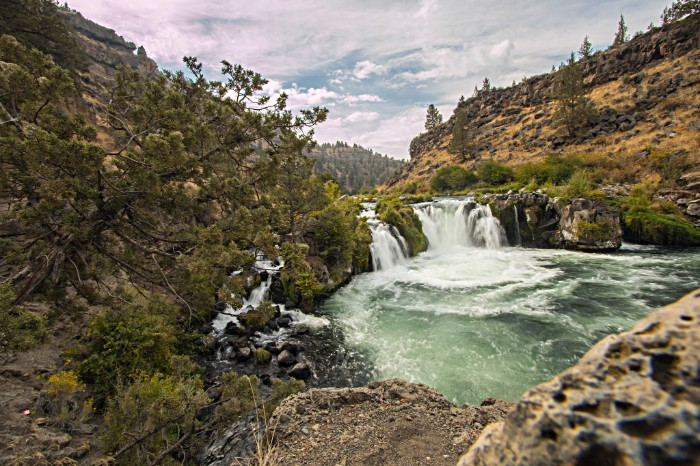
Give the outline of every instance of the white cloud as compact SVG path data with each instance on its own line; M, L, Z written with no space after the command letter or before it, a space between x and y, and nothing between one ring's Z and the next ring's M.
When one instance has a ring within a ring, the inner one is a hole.
M371 94L362 94L358 95L347 95L342 98L342 102L350 105L362 102L382 102L382 100L379 96Z
M342 119L345 123L368 122L377 120L380 116L380 114L376 112L355 112Z
M366 60L366 61L357 62L353 70L352 74L357 80L362 80L374 74L381 75L386 74L387 70L385 66Z

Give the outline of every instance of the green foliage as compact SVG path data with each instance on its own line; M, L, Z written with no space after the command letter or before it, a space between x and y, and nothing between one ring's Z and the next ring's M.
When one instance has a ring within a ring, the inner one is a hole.
M262 365L269 364L271 360L271 356L270 352L263 348L257 348L254 354L255 359L257 363Z
M172 360L182 346L184 339L175 325L174 316L177 311L172 305L159 298L155 297L142 305L117 304L97 315L91 323L87 341L82 353L78 352L75 357L79 360L77 371L82 381L92 384L97 395L103 397L114 394L120 386L126 386L142 375L169 374L173 371Z
M264 404L264 410L266 415L269 417L284 399L292 395L297 393L305 387L305 383L303 381L291 378L286 382L276 378L272 379L272 389L271 394Z
M464 111L458 110L454 122L451 141L447 151L453 154L458 161L466 161L472 154L474 148L473 137L469 129L467 117Z
M225 401L217 406L215 412L216 417L223 425L227 425L236 420L250 411L256 406L256 401L259 397L258 388L259 380L254 376L239 376L235 373L231 372L223 375L222 379L221 400Z
M479 180L488 185L492 186L496 186L504 184L512 180L514 176L514 172L512 168L491 160L487 160L479 166L477 172Z
M405 162L372 151L356 144L351 146L343 142L336 142L335 144L327 143L319 144L310 152L310 156L315 160L314 173L331 175L339 184L343 193L350 194L359 193L362 189L366 192L377 186L382 184L399 171Z
M670 7L665 7L661 16L662 26L672 22L677 21L687 16L700 12L700 0L675 0Z
M700 230L680 216L677 206L663 202L654 202L653 196L657 187L655 183L647 182L635 186L628 197L622 201L623 212L622 216L625 238L636 243L676 246L693 246L700 245Z
M461 190L474 185L478 180L477 176L472 172L469 171L458 165L451 165L439 169L431 179L430 184L432 191L439 193L460 191Z
M432 104L430 104L427 110L426 120L425 125L425 129L429 131L433 129L442 124L443 118L438 109Z
M422 223L411 207L402 203L397 197L388 197L378 202L375 208L378 219L395 227L406 241L409 247L409 252L412 257L427 249L427 239L422 230Z
M257 330L262 330L264 326L271 321L275 314L275 307L273 303L269 301L262 301L258 307L247 312L242 319L246 326L251 326Z
M46 54L51 55L59 66L70 69L87 69L87 55L79 45L70 27L66 25L58 12L58 8L52 0L14 0L0 2L0 35L6 34L11 35L27 47L36 48Z
M109 402L104 416L105 424L102 438L107 450L117 453L116 463L121 465L150 464L164 451L184 437L184 441L173 454L191 458L202 445L193 435L203 425L197 416L201 409L209 404L210 400L204 391L201 381L195 378L184 378L159 374L143 375L126 388L122 388ZM133 447L121 451L131 445Z
M581 59L585 59L589 58L592 54L592 45L590 41L588 36L585 36L585 37L580 47L579 52L578 52Z
M564 156L555 154L551 154L546 156L543 161L525 163L518 166L515 171L515 179L521 183L526 184L530 183L534 180L538 186L546 183L552 185L561 185L568 181L577 170L583 165L579 158L572 156Z
M627 27L623 15L620 15L620 19L618 24L618 28L612 45L615 46L621 45L629 40L628 28Z
M579 64L574 61L573 52L568 64L558 73L554 91L554 97L557 103L557 108L555 117L565 128L569 137L573 138L582 135L596 117L597 113L591 101L587 96L587 92L583 79L583 72Z
M8 284L0 284L0 354L20 352L28 350L39 343L45 338L47 331L46 327L47 321L46 317L34 313L13 304L15 297L13 290Z
M580 240L584 240L593 243L599 243L604 242L615 236L615 225L610 219L600 219L597 221L579 221L576 225L577 233Z
M309 264L305 259L305 254L308 250L308 246L304 245L288 243L284 243L281 250L281 254L284 261L284 266L280 277L285 288L287 295L293 300L304 297L309 298L313 298L314 293L321 288L321 285L316 281Z

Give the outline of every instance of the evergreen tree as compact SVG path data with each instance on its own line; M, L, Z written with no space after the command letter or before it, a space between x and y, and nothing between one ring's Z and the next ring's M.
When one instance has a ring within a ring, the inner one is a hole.
M556 117L565 127L569 137L577 137L588 126L589 122L594 115L595 111L587 95L583 80L583 73L579 64L570 58L568 64L562 68L555 85L555 91L554 96L557 102L557 106Z
M489 92L491 89L491 84L488 78L489 77L485 77L483 82L482 89L483 92Z
M625 22L623 15L621 15L618 25L618 30L616 34L612 45L615 46L621 45L629 40L628 29Z
M670 7L665 7L661 16L662 25L665 25L671 22L679 20L687 16L700 12L700 0L675 0Z
M578 52L581 59L585 59L589 58L592 54L592 45L590 41L588 36L585 36L585 37Z
M432 104L430 104L427 111L425 126L425 129L429 131L435 128L442 123L443 119L442 115L441 115L436 107Z
M452 138L448 149L450 153L452 153L458 161L463 162L467 161L473 149L473 143L471 133L468 126L468 122L466 114L464 111L458 111L455 118L452 134Z

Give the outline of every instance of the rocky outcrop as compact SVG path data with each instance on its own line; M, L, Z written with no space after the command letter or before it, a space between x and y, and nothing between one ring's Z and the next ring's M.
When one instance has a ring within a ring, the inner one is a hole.
M597 344L573 367L527 392L504 421L488 426L467 454L459 462L459 466L500 465L687 465L700 465L700 289L677 302L655 311L628 332L607 337Z
M457 111L466 115L474 143L469 157L459 163L472 170L484 160L493 159L505 163L520 163L555 152L595 151L613 156L622 150L636 153L647 144L670 151L692 147L683 141L685 137L693 137L700 125L693 110L700 100L700 74L696 65L700 54L700 13L684 20L653 29L621 45L598 52L579 63L582 68L585 83L598 110L598 117L594 118L587 133L575 140L568 139L558 127L554 112L553 98L557 72L533 76L509 87L481 91L472 97L459 102L453 115L443 124L414 138L409 147L410 162L385 185L390 188L417 180L427 181L440 166L456 163L454 158L447 152ZM684 109L690 109L690 113L683 113Z
M488 399L480 406L455 406L434 389L424 385L394 379L380 382L372 382L365 388L335 389L313 389L285 400L275 411L269 425L274 432L278 465L399 465L416 464L453 465L461 452L465 452L486 425L503 419L513 404L500 400Z
M157 73L158 67L155 61L148 57L145 50L142 46L138 47L133 43L127 41L113 30L100 25L85 18L78 12L65 9L58 9L63 19L75 32L80 45L89 56L88 72L81 75L82 86L84 90L102 102L108 102L108 89L120 66L130 68L145 76L154 77Z
M509 244L545 248L563 248L591 252L615 251L621 246L622 228L619 214L605 202L598 199L574 199L570 201L563 201L557 198L552 199L546 194L522 191L486 196L482 199L489 204L494 215L498 218L506 232Z

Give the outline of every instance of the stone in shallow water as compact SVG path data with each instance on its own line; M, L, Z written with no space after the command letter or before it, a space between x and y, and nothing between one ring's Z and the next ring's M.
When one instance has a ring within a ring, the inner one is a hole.
M278 356L277 359L279 364L282 365L288 366L293 364L296 362L296 358L294 354L287 350L283 350Z
M298 363L289 370L288 375L297 379L302 380L307 380L311 375L311 370L308 364L304 363Z

